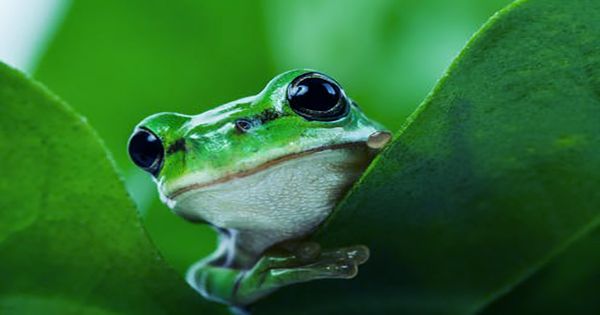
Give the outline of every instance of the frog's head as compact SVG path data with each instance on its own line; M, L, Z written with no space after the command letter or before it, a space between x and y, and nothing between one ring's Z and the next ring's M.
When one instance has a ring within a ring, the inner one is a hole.
M343 191L359 176L375 153L389 140L390 134L377 123L366 117L358 107L345 93L338 83L324 74L303 70L293 70L277 76L258 95L234 101L197 115L187 115L172 113L161 113L148 117L138 125L130 140L129 149L132 160L140 167L153 175L163 200L177 213L189 219L206 221L224 228L266 228L280 223L277 218L290 219L304 212L308 217L297 218L301 221L320 221L327 215ZM309 216L312 211L322 212L316 219Z

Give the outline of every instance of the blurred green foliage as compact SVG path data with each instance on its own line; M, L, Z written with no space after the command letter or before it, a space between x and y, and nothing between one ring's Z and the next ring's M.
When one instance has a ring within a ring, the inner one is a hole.
M148 229L163 254L181 273L192 262L212 251L215 246L214 234L205 227L192 225L174 216L158 201L151 178L135 168L129 161L125 150L128 137L137 122L148 115L163 111L197 113L227 101L257 93L273 75L291 68L313 68L328 73L337 79L368 114L395 130L423 99L467 40L492 14L510 1L506 0L464 0L450 1L437 0L275 1L202 1L184 0L172 2L132 0L128 1L75 1L63 25L42 59L35 76L64 98L96 128L127 177L128 187L145 216Z

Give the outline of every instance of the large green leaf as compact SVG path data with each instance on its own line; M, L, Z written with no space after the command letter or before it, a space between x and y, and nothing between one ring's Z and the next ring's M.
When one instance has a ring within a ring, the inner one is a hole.
M339 208L337 213L318 237L327 247L362 243L371 247L372 255L355 280L312 283L282 290L257 308L274 312L285 307L287 314L322 313L362 314L368 312L410 314L414 313L465 314L476 312L537 271L551 259L594 229L600 221L600 122L600 2L588 0L532 0L517 2L493 18L472 40L431 95L418 110L392 144L372 165L365 176Z
M167 266L148 239L138 220L137 213L99 139L84 120L41 86L30 81L22 75L0 63L0 149L3 171L0 181L0 295L0 314L146 314L224 314L224 308L208 303L187 286L182 278Z
M492 304L481 313L486 315L521 314L597 314L600 310L600 249L600 228L596 227L593 232L570 247L529 279Z

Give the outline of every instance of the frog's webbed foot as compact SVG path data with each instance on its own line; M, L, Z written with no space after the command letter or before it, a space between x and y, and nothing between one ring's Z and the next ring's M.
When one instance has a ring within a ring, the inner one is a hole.
M366 262L369 257L369 249L365 246L361 245L339 248L331 250L321 251L316 243L307 243L299 245L291 254L280 254L266 253L253 268L249 270L240 277L235 295L244 300L251 302L281 287L304 282L321 279L349 279L355 277L358 272L358 266Z
M360 245L341 248L320 252L316 252L314 248L316 243L309 243L301 246L292 259L296 264L278 266L273 264L268 270L273 281L286 285L320 279L350 279L357 275L358 271L358 266L366 262L369 257L369 251L367 247Z
M265 253L261 259L251 268L247 270L233 269L211 264L203 261L191 268L188 274L188 282L200 293L208 299L228 304L236 307L235 309L241 312L244 306L248 305L282 287L299 283L322 279L350 279L357 275L358 266L366 262L369 256L369 251L366 246L358 245L323 251L317 243L301 243L289 248L283 252L272 251Z

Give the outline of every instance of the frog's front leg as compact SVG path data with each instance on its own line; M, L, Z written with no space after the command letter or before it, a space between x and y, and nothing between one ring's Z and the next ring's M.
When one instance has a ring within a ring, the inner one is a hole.
M192 268L188 274L188 281L206 298L231 305L242 306L248 305L282 287L294 284L320 279L348 279L353 277L357 274L359 265L366 262L370 254L367 247L359 245L331 250L315 254L314 257L307 257L306 252L312 252L301 247L294 253L266 253L251 269L233 269L214 265L210 263L200 264Z

